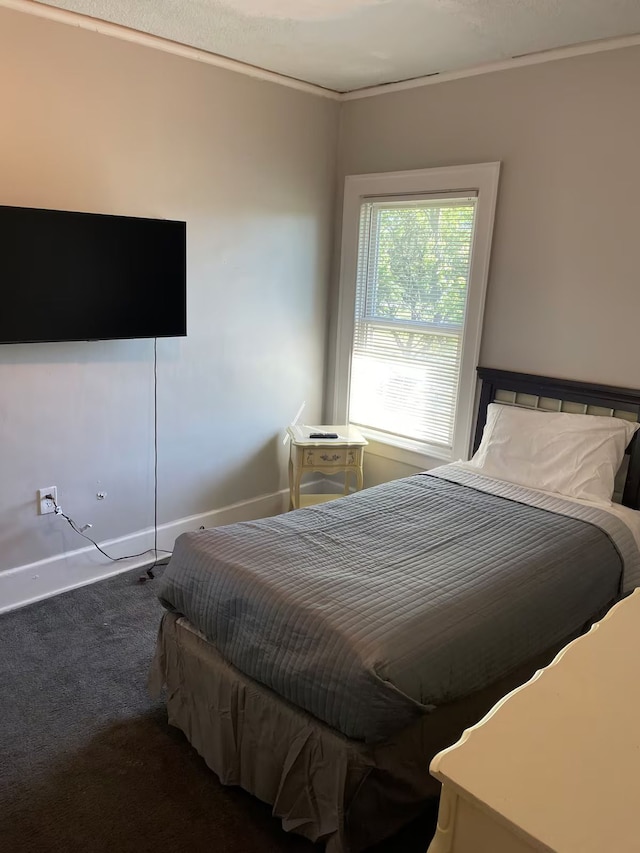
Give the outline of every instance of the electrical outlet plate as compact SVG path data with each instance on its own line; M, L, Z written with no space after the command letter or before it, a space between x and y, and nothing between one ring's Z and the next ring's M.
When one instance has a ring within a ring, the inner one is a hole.
M47 514L55 512L55 506L54 501L57 502L57 487L53 486L44 488L38 490L38 511L39 515ZM53 495L54 500L49 499L45 495Z

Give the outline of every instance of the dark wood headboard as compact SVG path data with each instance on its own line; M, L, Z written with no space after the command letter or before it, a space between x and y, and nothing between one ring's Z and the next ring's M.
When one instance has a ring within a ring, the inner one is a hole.
M631 413L633 421L640 421L640 391L610 386L605 386L487 368L478 367L477 371L482 383L473 448L474 452L479 446L487 415L487 407L504 392L552 401L560 401L588 408ZM624 505L634 509L640 509L640 442L635 436L628 448L630 458L622 499Z

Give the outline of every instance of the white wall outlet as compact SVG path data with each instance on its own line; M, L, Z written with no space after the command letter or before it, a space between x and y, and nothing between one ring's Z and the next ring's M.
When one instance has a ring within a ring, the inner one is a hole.
M44 488L38 490L38 513L42 515L56 512L55 511L55 505L54 501L57 502L57 487L53 486ZM46 495L51 495L54 499L47 498Z

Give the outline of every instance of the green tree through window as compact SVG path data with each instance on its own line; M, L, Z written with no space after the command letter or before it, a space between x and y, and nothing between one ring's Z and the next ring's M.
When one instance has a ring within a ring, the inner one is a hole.
M475 212L475 200L461 199L418 202L368 202L362 208L360 267L358 273L350 416L355 422L420 440L432 440L445 445L451 444L461 345L464 323Z

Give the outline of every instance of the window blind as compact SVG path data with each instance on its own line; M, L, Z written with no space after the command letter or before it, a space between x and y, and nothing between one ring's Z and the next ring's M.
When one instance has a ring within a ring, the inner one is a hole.
M349 419L356 424L380 432L449 449L452 445L476 207L475 194L455 197L367 200L361 206L358 253L355 316L349 400Z

